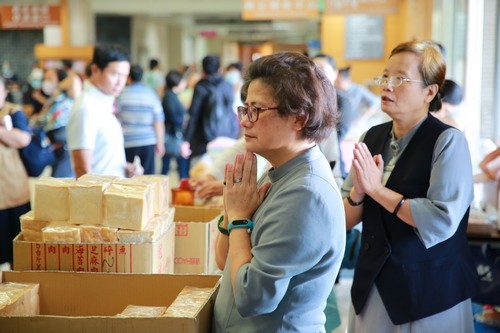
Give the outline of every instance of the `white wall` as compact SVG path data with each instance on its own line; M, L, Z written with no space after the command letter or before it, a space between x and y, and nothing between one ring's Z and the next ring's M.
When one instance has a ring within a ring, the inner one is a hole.
M91 10L90 4L88 1L74 0L68 0L69 28L69 40L71 45L78 46L83 46L95 43L95 17Z

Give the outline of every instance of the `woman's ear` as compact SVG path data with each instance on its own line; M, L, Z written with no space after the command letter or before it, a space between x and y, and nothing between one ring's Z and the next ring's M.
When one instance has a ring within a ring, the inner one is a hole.
M434 98L438 92L439 90L439 86L436 84L432 84L426 87L427 90L428 88L427 96L426 94L425 101L428 103L430 103Z
M294 128L298 130L302 130L302 129L305 125L307 118L307 116L303 115L297 115L296 117L295 115Z

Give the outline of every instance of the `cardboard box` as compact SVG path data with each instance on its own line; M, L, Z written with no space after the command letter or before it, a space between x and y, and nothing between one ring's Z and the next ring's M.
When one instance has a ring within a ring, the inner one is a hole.
M154 242L141 244L109 243L80 243L76 244L66 243L45 243L24 241L22 233L13 240L14 256L14 269L18 271L31 270L55 270L62 271L95 272L138 273L174 273L175 227L172 222L166 232Z
M175 235L175 261L174 269L175 273L208 274L212 274L216 272L217 268L215 262L215 242L218 232L217 225L218 219L222 212L220 209L186 206L175 206L175 212L174 221L176 230Z
M20 317L22 316L0 317L0 327L2 332L18 333L31 332L43 333L74 332L115 333L210 333L211 327L213 306L218 289L220 276L200 275L132 274L59 272L24 272L11 271L3 273L3 282L35 282L40 284L39 292L40 300L40 316ZM178 318L168 317L146 318L127 318L113 317L131 304L149 306L169 306L185 286L193 286L203 288L213 288L211 298L200 306L195 316Z

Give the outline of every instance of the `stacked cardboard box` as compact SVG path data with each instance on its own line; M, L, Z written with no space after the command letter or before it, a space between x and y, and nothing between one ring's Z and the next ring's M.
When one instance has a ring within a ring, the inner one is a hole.
M173 273L175 242L175 230L173 225L174 209L168 205L168 177L160 175L145 176L129 179L86 175L77 179L60 179L48 177L39 179L35 185L34 210L21 217L21 232L14 241L14 270L67 270L96 272L157 273Z
M188 206L175 206L175 215L174 219L175 227L175 273L206 274L213 274L217 272L217 268L215 262L215 241L218 233L217 222L223 211L217 208L208 208Z

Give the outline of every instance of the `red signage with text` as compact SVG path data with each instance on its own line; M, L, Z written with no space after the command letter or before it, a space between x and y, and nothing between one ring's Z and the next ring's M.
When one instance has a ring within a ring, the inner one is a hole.
M0 5L0 29L43 29L44 26L49 25L60 25L60 5L32 4L25 4L23 5Z

